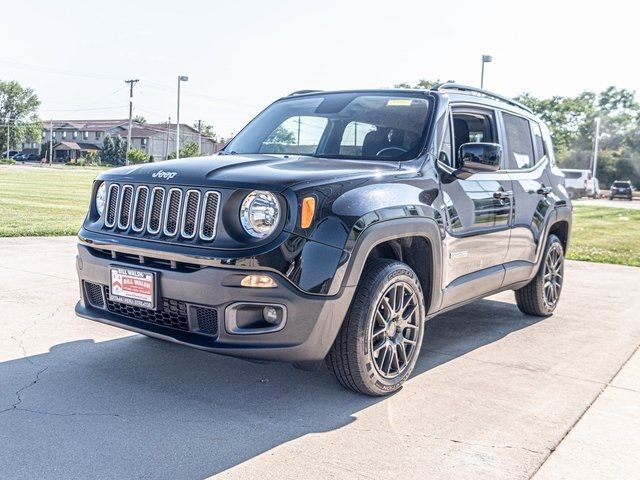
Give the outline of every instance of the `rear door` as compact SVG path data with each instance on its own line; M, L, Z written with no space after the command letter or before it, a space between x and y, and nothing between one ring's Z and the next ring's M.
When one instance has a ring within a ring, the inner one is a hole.
M552 213L551 202L547 189L552 185L548 176L549 158L539 124L531 119L508 112L502 111L501 116L501 124L505 141L505 153L506 171L512 180L513 194L513 207L514 215L509 249L505 263L506 272L505 285L526 279L533 271L547 217Z
M445 207L447 236L445 240L447 256L445 260L443 280L444 298L443 307L454 305L467 299L480 296L497 289L502 285L504 274L503 264L506 260L509 243L512 206L511 179L502 169L496 172L477 173L463 180L442 181L441 186ZM439 163L444 170L452 171L460 166L459 145L470 142L484 142L501 143L495 110L473 106L457 106L453 105L450 119L451 147L447 146L445 137Z

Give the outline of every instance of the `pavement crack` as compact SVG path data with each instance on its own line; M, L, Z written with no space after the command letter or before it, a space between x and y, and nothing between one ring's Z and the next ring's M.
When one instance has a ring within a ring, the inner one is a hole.
M1 411L0 413L6 412L12 410L19 409L19 405L21 404L23 400L22 396L25 391L31 388L38 383L40 379L40 375L44 373L44 372L50 367L46 366L39 370L36 374L34 379L28 384L22 387L15 392L16 400L11 407Z

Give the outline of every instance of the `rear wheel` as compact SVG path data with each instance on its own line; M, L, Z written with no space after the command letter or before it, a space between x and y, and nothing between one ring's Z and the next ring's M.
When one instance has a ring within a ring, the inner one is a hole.
M515 291L516 302L518 307L522 312L530 315L543 316L548 316L552 314L558 303L562 288L564 269L564 250L561 242L556 235L550 234L547 241L543 260L536 275L530 283L523 287Z
M374 396L386 395L398 390L410 375L416 363L423 337L425 312L424 297L418 278L411 268L401 262L385 259L373 260L366 270L356 292L350 309L332 348L327 357L327 364L343 386L354 391Z

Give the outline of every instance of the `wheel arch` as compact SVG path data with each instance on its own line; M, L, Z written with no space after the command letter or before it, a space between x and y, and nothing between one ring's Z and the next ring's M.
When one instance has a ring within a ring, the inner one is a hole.
M425 297L427 314L437 310L441 301L440 281L442 273L442 247L440 231L435 220L428 218L420 218L391 220L373 225L361 233L351 253L351 258L342 277L344 286L353 286L357 285L368 262L377 258L388 258L404 262L414 270L420 281Z

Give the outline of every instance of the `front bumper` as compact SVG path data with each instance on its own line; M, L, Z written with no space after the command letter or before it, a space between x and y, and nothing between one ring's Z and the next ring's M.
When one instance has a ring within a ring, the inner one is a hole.
M249 288L240 286L240 281L246 274L266 272L233 268L211 267L189 270L142 265L129 259L109 258L90 247L78 244L77 269L80 282L80 300L76 306L76 312L79 316L162 339L216 353L254 359L302 363L322 361L331 347L348 309L355 287L346 287L336 296L305 294L277 272L268 272L279 283L277 288ZM158 289L159 305L165 300L167 309L181 311L180 326L169 321L149 321L148 315L128 314L127 309L115 308L107 299L104 288L109 284L110 267L116 265L147 269L158 272ZM287 321L281 330L269 333L243 334L232 333L225 328L225 318L231 306L240 303L277 304L286 307ZM102 287L103 300L101 304L88 294L87 285ZM200 311L216 312L209 319L208 328L202 329L198 322ZM217 323L214 328L210 326L212 317Z

